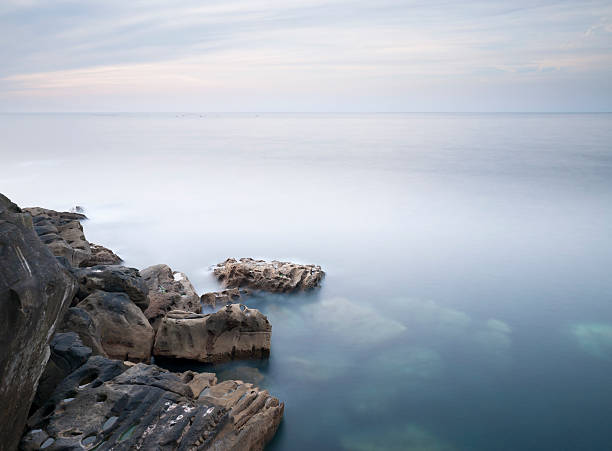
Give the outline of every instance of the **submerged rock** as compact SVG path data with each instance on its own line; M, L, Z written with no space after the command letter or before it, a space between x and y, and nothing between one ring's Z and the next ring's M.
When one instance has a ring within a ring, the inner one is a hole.
M206 305L214 308L218 306L223 306L229 303L235 303L249 294L249 291L247 290L236 288L232 288L218 292L211 292L203 294L200 299L203 305Z
M86 311L91 317L100 333L102 347L109 357L123 360L140 361L150 361L154 332L143 313L128 297L125 293L107 292L97 290L76 306Z
M265 316L256 309L248 309L244 305L232 304L215 313L207 314L197 314L180 311L170 311L162 321L158 329L153 351L153 355L157 356L190 359L208 363L228 361L233 359L260 358L268 357L270 352L271 325Z
M90 243L91 254L88 258L81 262L80 267L88 267L102 265L116 265L120 264L124 261L111 250L103 246L96 244Z
M319 286L324 274L320 266L312 265L303 265L287 262L255 260L250 258L242 258L238 261L231 258L219 264L214 268L214 274L223 285L228 288L234 288L245 287L265 291L281 293L312 289Z
M21 209L0 193L0 406L0 447L11 450L17 447L38 382L50 355L48 343L76 291L77 283L71 274L59 264L47 247L42 244L33 228L31 215L23 213Z
M85 298L96 290L100 290L108 292L122 292L127 294L132 301L142 310L146 310L149 305L148 293L149 291L147 285L137 269L118 265L100 265L87 268L80 268L73 271L79 282L79 290L77 295L80 300Z
M54 255L58 257L64 257L72 266L77 267L85 260L91 256L91 251L90 246L85 238L80 221L88 218L84 215L79 213L67 212L59 212L38 207L24 208L23 211L29 213L32 217L34 228L43 243L47 245Z
M149 306L145 311L145 315L154 329L157 330L159 323L166 313L172 310L179 310L198 313L201 311L200 300L191 283L183 273L174 271L168 266L164 264L160 264L146 268L140 271L142 277L149 290Z
M282 418L284 406L274 397L252 385L231 381L215 385L215 378L190 372L176 375L153 365L138 364L128 368L123 363L93 356L86 364L66 378L58 387L49 402L36 412L28 423L30 430L24 435L21 445L24 450L40 449L44 442L47 450L77 449L116 450L140 449L183 450L261 450L275 433ZM190 385L196 378L201 382L196 393Z

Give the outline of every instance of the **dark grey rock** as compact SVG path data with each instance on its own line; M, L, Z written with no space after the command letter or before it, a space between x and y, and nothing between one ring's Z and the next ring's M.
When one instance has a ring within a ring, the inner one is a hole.
M84 299L96 290L100 290L110 292L121 292L126 293L131 300L142 310L146 310L149 304L148 295L149 290L144 280L137 269L118 265L101 265L85 268L78 268L73 271L79 282L79 290L77 296L80 300Z
M100 355L108 357L102 345L100 332L97 327L90 314L86 311L77 307L72 307L67 310L61 323L58 328L58 332L74 332L78 334L83 344L92 350L93 355Z
M86 362L92 354L92 349L83 345L78 335L74 332L68 332L66 333L56 333L50 344L51 355L43 374L40 380L33 404L33 408L39 408L51 395L59 383L67 376Z
M4 196L0 196L0 423L0 443L3 449L16 449L39 380L50 354L48 343L76 291L76 281L70 273L58 263L47 247L43 245L34 231L31 216L24 213Z

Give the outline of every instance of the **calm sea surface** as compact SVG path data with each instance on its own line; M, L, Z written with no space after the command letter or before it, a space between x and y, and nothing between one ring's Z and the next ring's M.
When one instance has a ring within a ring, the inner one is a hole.
M327 273L323 288L311 295L265 296L246 303L265 312L273 326L271 359L216 367L220 377L250 376L285 402L285 418L271 450L612 450L612 115L448 114L309 115L305 114L126 114L0 115L0 191L22 206L40 206L64 210L81 204L91 220L85 223L86 238L116 250L130 266L141 268L162 262L187 274L200 294L217 288L209 267L227 258L248 256L320 264Z

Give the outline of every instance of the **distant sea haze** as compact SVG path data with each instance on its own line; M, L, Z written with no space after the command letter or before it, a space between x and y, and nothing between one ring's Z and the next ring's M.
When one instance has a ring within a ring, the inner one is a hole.
M327 273L322 290L305 296L259 296L248 306L260 309L273 324L271 359L207 368L229 377L238 365L255 367L262 377L260 384L285 403L285 419L270 448L274 450L604 450L612 444L612 393L610 382L612 371L612 114L176 114L1 114L0 123L2 166L0 190L20 206L41 206L62 211L81 204L90 219L84 225L87 239L113 249L136 269L163 262L187 275L200 294L218 288L209 267L229 257L254 257L320 264Z

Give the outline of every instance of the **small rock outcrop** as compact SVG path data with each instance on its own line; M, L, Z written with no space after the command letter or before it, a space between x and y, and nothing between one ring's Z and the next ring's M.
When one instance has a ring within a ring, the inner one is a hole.
M101 265L76 269L73 272L79 282L79 289L77 296L80 300L84 299L96 290L100 290L110 292L121 292L126 293L131 300L142 310L146 310L149 305L148 293L149 291L147 285L137 269L118 265Z
M156 330L160 322L167 312L174 310L179 310L197 313L201 311L200 299L191 283L183 273L174 271L168 266L164 264L159 264L139 271L149 291L149 306L145 311L145 315L154 329Z
M103 246L96 244L90 243L91 255L86 259L80 263L80 267L87 267L103 265L116 265L120 264L124 261L111 250Z
M21 209L0 193L0 442L3 449L16 449L40 378L50 355L48 343L76 291L77 283L73 276L59 264L47 247L43 245L34 230L31 215L23 213Z
M238 260L231 258L215 266L213 273L225 288L234 288L247 287L252 289L278 293L285 293L312 289L318 287L325 275L320 266L312 265L301 265L288 262L256 260L249 258L242 258Z
M270 352L271 325L265 316L256 309L249 309L243 305L237 304L232 304L215 313L207 314L197 314L179 311L172 311L168 313L159 326L156 337L153 352L154 356L190 359L208 363L215 363L237 359L260 358L268 357Z
M89 313L83 309L76 307L72 307L67 310L61 323L58 328L58 332L73 332L77 333L82 343L91 349L93 355L101 355L107 357L101 342L101 335L96 324Z
M58 387L48 402L32 416L28 423L30 429L23 437L21 447L25 450L46 449L50 451L70 449L123 450L139 449L182 450L201 450L260 451L272 437L282 418L284 406L266 391L240 381L229 381L216 385L214 376L192 373L175 374L151 365L139 364L129 367L123 363L96 356L66 378Z
M108 292L97 290L76 306L85 311L90 315L100 334L102 347L109 357L123 360L138 361L149 361L154 337L154 332L143 313L129 298L126 293Z
M47 245L53 254L58 257L64 257L72 266L77 267L84 261L91 256L91 251L90 246L85 238L80 221L86 219L85 215L79 213L67 212L59 212L38 207L24 208L23 211L31 215L35 230L43 243Z
M78 335L74 332L68 332L66 333L56 333L50 344L51 355L39 383L35 398L34 397L33 407L38 408L49 398L59 383L67 376L82 365L88 360L92 353L91 349L83 345Z
M240 300L248 296L249 292L247 290L236 288L232 288L218 292L211 292L203 294L200 298L202 304L210 307L214 308L218 306L223 306L229 303L235 303Z

